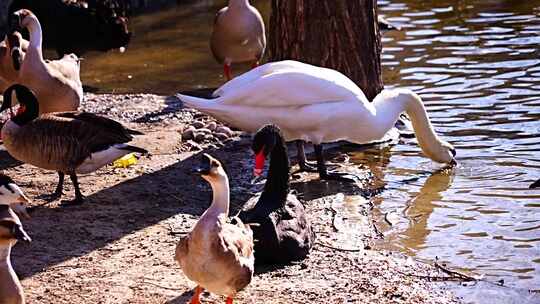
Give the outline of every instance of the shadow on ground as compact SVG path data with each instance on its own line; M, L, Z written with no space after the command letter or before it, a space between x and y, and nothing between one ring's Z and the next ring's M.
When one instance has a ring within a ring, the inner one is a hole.
M211 190L208 184L199 177L192 174L191 169L199 164L201 153L209 153L221 160L227 168L231 183L231 214L235 214L247 199L253 195L251 181L252 164L250 147L250 140L246 138L229 144L218 150L208 150L200 152L153 173L143 175L95 193L87 197L87 202L80 206L58 208L40 207L32 214L33 218L23 224L34 240L30 245L19 244L16 248L15 262L19 275L23 278L37 274L50 267L76 257L84 256L134 232L156 224L178 214L187 214L199 217L209 205L211 198ZM303 194L304 199L310 200L344 191L343 185L335 182L309 181L293 181L293 188ZM358 191L358 187L350 186L351 191ZM99 179L99 173L91 178Z
M0 171L10 168L12 168L20 165L23 164L10 156L8 152L4 150L0 150ZM1 144L0 146L1 148Z

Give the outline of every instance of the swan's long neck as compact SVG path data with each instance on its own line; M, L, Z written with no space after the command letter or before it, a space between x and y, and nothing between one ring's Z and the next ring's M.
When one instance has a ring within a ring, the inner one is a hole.
M27 25L26 26L30 34L30 40L28 48L38 53L40 58L43 58L42 53L42 29L39 20L34 16L27 16L29 17L25 17L30 21L27 21Z
M271 155L270 163L267 180L262 194L260 200L269 205L275 205L275 207L279 207L283 206L287 198L289 191L289 161L287 153L287 149L284 141L279 139L271 152Z
M433 128L421 99L418 95L410 91L400 90L391 90L380 94L375 99L373 103L376 110L377 121L388 126L388 130L393 126L402 112L407 113L411 120L416 137L420 146L424 152L429 156L434 155L430 152L435 147L440 147L441 143Z
M207 213L217 215L224 213L227 217L229 212L230 195L230 191L228 178L225 174L225 176L220 176L214 177L210 180L210 184L212 188L213 192L213 200L211 206L208 208Z

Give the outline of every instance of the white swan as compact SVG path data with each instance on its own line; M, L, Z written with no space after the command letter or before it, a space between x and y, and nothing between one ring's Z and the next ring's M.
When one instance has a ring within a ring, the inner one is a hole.
M188 106L199 110L231 125L248 132L255 132L264 125L272 123L280 127L287 141L298 140L310 141L314 144L318 163L318 170L321 178L333 178L326 172L320 144L343 140L359 144L369 143L380 139L393 127L401 113L405 112L410 116L416 136L423 152L432 160L443 163L454 163L455 150L452 145L442 140L436 135L420 97L412 91L403 89L383 90L370 104L360 88L344 75L334 70L293 61L281 61L260 66L228 82L214 92L215 99L208 100L180 94L176 96Z

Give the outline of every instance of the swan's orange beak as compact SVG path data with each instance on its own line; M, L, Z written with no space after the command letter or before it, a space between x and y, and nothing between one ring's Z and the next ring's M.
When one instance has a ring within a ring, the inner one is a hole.
M265 162L265 160L264 149L260 149L262 150L257 154L256 153L255 162L254 174L255 176L259 176L263 173Z

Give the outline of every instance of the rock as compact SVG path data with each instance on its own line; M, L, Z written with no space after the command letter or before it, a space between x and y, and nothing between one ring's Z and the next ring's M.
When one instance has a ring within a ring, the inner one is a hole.
M227 134L223 133L215 133L214 136L220 140L225 140L229 138L229 136Z
M201 146L197 143L191 140L190 140L186 143L190 148L189 152L190 151L195 151L202 150Z
M225 126L220 126L216 128L216 133L222 133L227 134L228 138L229 137L233 136L233 131L229 128Z
M200 121L196 121L191 124L194 128L199 129L204 127L206 125L202 122Z
M201 128L196 131L199 132L206 134L211 134L212 132L212 131L206 128Z
M205 134L203 133L194 133L194 140L198 143L202 142L205 138Z
M205 127L210 130L212 131L216 130L217 126L217 123L215 122L209 122Z
M183 131L182 136L182 140L190 140L195 138L195 129L192 125L185 130Z

